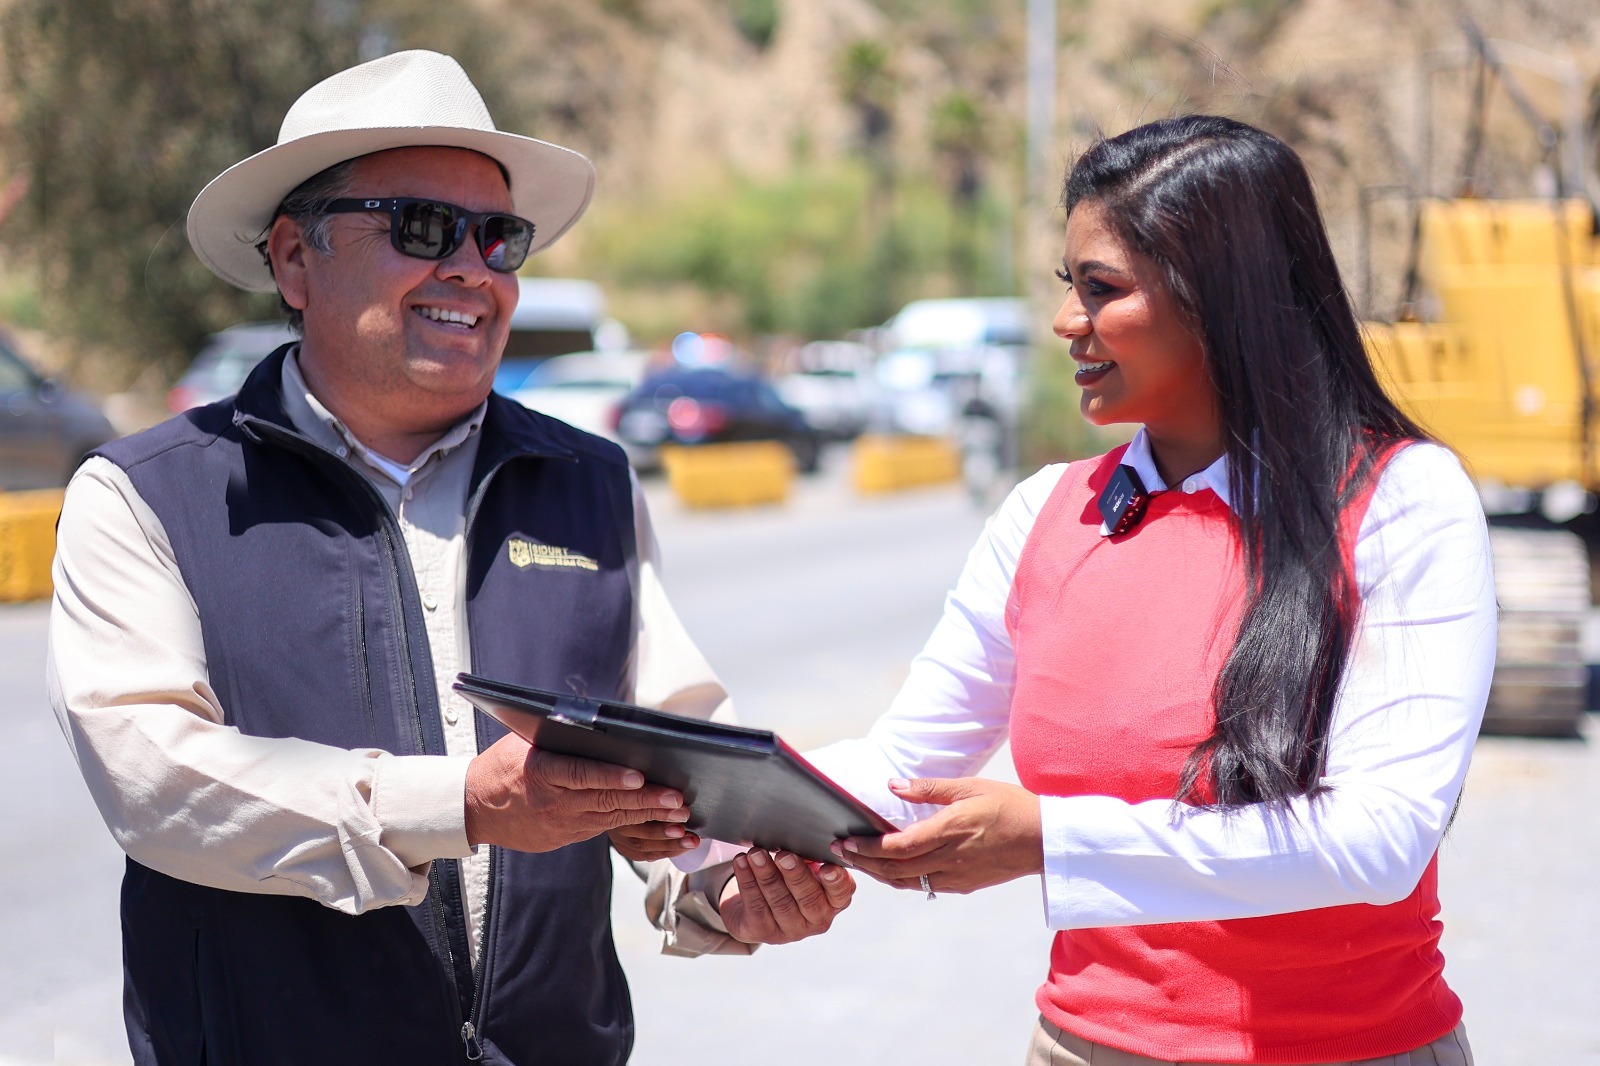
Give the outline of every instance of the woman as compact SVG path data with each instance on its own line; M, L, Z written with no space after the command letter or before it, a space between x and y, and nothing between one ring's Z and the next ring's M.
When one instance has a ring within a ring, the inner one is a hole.
M1493 668L1495 613L1487 534L1475 490L1453 455L1433 442L1383 394L1367 358L1301 161L1275 137L1225 118L1193 116L1155 122L1093 146L1066 178L1065 298L1053 326L1077 364L1083 416L1093 424L1138 423L1133 443L1101 457L1045 469L1018 486L988 526L897 701L867 737L814 753L816 765L908 826L886 838L841 841L841 860L897 887L962 893L1041 872L1054 943L1030 1062L1470 1062L1458 1000L1442 980L1435 855L1462 785ZM1021 787L968 777L1009 737Z

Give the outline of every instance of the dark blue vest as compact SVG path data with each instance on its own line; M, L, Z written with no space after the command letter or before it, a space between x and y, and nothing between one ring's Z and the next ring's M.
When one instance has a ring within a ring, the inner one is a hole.
M134 1059L142 1064L488 1063L622 1063L632 1047L632 1012L608 923L612 865L603 837L544 855L494 849L479 965L472 969L456 862L435 861L426 901L350 917L305 898L222 891L178 880L128 860L122 899L127 1019ZM103 448L161 520L200 615L210 680L231 725L248 734L407 754L445 753L423 613L402 535L388 506L358 471L294 431L281 403L282 350L253 372L236 400L200 409ZM492 395L472 478L467 515L467 616L475 671L523 684L608 698L621 697L631 645L636 550L628 469L618 448ZM536 554L512 541L560 547L598 562L598 568L539 565ZM497 722L477 716L479 750L504 734Z

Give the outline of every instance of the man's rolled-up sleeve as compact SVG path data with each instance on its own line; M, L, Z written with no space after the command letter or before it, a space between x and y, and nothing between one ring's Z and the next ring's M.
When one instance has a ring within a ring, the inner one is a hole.
M59 527L46 674L53 707L91 793L116 841L136 861L173 877L226 890L309 897L347 914L420 901L427 895L429 861L468 853L463 802L467 758L395 755L372 749L347 750L296 739L247 736L231 726L210 684L199 616L161 523L120 469L103 459L90 459L69 484Z

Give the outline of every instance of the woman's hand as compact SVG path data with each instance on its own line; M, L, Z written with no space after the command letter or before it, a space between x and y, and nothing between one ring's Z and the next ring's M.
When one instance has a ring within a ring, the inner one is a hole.
M877 838L847 838L832 846L842 861L891 886L919 890L923 874L936 892L967 893L1043 871L1042 831L1038 797L1019 786L982 778L891 780L891 792L909 803L945 805L945 810L904 830Z
M717 908L730 935L743 942L778 944L796 941L826 931L838 913L849 905L856 886L850 874L836 865L813 863L786 851L769 852L756 848L733 859L734 875L724 886Z

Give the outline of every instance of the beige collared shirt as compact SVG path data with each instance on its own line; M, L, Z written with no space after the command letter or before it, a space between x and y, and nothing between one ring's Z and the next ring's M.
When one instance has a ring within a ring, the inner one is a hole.
M424 899L431 859L460 859L474 959L485 896L488 849L466 843L464 797L466 768L477 749L472 709L449 687L458 671L471 668L464 605L464 511L485 407L481 407L405 466L366 449L309 391L292 356L282 371L286 412L300 433L350 462L381 493L402 529L423 607L446 743L445 756L398 756L377 750L345 750L296 739L251 737L229 726L209 679L198 615L161 522L118 467L103 458L87 461L69 484L58 534L47 672L51 700L89 788L119 845L137 861L174 877L223 889L306 896L350 914ZM688 715L732 721L732 708L720 681L686 634L660 585L658 549L642 495L634 481L634 509L639 557L634 646L629 671L634 701ZM650 912L668 932L668 950L739 950L714 931L721 924L697 896L659 870L653 874Z

